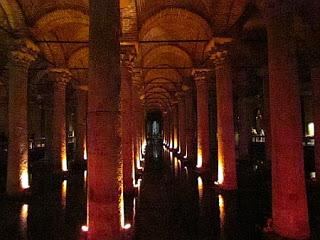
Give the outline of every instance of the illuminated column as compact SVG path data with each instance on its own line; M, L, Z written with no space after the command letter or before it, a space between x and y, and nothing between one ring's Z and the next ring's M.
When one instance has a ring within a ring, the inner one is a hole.
M87 122L87 91L83 89L80 88L76 90L77 107L76 112L76 134L75 132L76 138L76 161L78 162L82 162L82 161L87 159L87 146L86 142Z
M295 239L307 239L310 235L309 223L304 171L303 151L302 142L302 125L300 103L299 80L297 74L296 50L292 36L293 10L293 6L290 1L272 1L268 3L267 22L268 50L269 80L270 121L271 135L272 181L272 205L273 227L276 233L284 237Z
M174 110L173 112L173 108L171 105L170 111L169 115L170 113L169 120L170 118L169 125L169 135L170 149L173 149L174 143L174 126L173 121L174 119L173 114Z
M29 187L28 164L28 136L27 109L28 69L31 63L34 61L39 50L30 40L19 40L15 42L14 50L9 53L8 73L9 77L9 97L8 112L9 134L8 156L7 177L7 188L6 190L9 195L17 194L25 189Z
M129 49L122 47L121 60L121 156L123 164L123 181L124 193L129 194L134 192L133 182L134 160L133 133L133 123L134 119L133 114L132 91L132 79L131 77L133 56Z
M122 166L120 154L121 141L120 136L120 69L120 45L119 41L120 17L119 1L90 0L90 14L89 53L88 110L88 200L88 239L93 240L107 239L120 240L121 228L123 221L122 208L123 210L122 183Z
M183 93L179 93L178 98L178 106L179 124L179 148L182 156L185 156L186 152L186 108L184 95Z
M168 123L169 125L168 113L167 111L163 111L163 130L164 136L163 134L164 142L167 143L168 141L168 137L167 139L168 133Z
M217 107L217 128L218 150L218 181L219 185L222 189L229 190L237 189L236 157L235 156L235 135L234 131L233 108L232 76L231 67L228 59L226 50L221 50L215 49L211 57L215 63L216 85Z
M58 174L62 171L67 171L67 152L66 119L66 86L71 78L71 74L69 70L62 68L51 68L49 70L50 78L53 82L53 104L52 127L51 152L51 155L53 162L54 173Z
M312 79L313 100L313 110L314 108L313 114L315 130L314 136L315 140L315 146L314 150L316 173L316 177L317 181L320 181L320 112L318 108L320 103L320 67L317 67L312 69L311 75Z
M208 93L208 72L211 70L205 69L194 69L192 74L194 78L196 84L197 92L197 163L196 167L200 169L202 172L206 172L210 171L210 163L209 152L210 154L209 145L209 111L208 102L209 98Z
M179 120L178 113L178 105L176 101L172 107L173 109L173 150L174 148L177 152L178 150L178 131L179 128L178 124L179 124L178 118Z
M132 102L133 106L132 108L133 110L132 115L133 119L132 121L133 127L132 138L134 149L134 154L135 164L136 168L140 169L141 168L140 163L141 158L140 137L141 133L139 125L140 113L139 109L141 104L140 96L140 92L141 86L140 87L141 79L141 74L138 72L134 72L132 76Z
M187 92L185 96L186 116L186 146L187 156L188 160L195 161L194 148L194 144L193 139L195 128L193 118L193 99L192 92L190 91L188 92Z

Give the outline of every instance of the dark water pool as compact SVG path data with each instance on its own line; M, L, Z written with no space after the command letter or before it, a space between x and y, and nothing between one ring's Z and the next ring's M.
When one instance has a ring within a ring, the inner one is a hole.
M247 172L241 182L239 191L231 193L219 193L214 187L182 164L179 160L167 151L159 147L147 149L144 173L139 185L137 197L125 197L125 215L124 224L131 227L128 231L134 240L257 240L266 238L261 232L262 227L271 213L269 184L263 184L262 177L257 173ZM81 172L72 176L59 185L53 185L46 179L39 180L36 192L28 201L22 202L10 200L4 197L0 198L0 240L78 240L85 239L85 235L81 231L81 226L86 223L86 173ZM309 187L310 224L312 228L312 240L320 240L320 190L316 187Z

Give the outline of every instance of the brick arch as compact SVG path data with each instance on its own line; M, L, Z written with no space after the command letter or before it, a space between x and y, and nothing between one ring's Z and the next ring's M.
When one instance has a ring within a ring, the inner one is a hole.
M34 36L38 39L46 39L55 40L58 32L66 33L70 32L71 34L68 38L75 40L82 40L88 38L89 16L80 11L69 9L63 10L56 10L52 12L48 13L40 18L34 25L31 30ZM75 51L74 46L70 45L66 47L59 44L40 44L41 49L49 60L53 62L58 65L66 65L69 57L69 52ZM75 26L80 26L76 28L76 31L74 31Z
M173 69L149 69L144 75L144 81L147 82L155 78L164 78L171 79L171 81L179 83L182 79L182 75L177 71Z
M68 61L68 66L71 67L79 67L81 64L81 67L88 67L89 49L88 47L81 47L77 49L72 53L67 61ZM82 61L83 60L85 61Z
M182 39L211 38L212 34L212 30L207 21L199 15L187 10L180 8L166 8L160 12L146 20L146 21L141 28L139 34L140 40L154 40L155 33L151 34L150 33L155 28L168 34L165 38L171 37L173 39L178 37Z
M87 26L89 26L89 16L80 11L70 9L66 9L64 10L57 10L49 13L40 18L34 25L32 29L33 33L46 33L66 24L77 24Z
M154 65L156 64L158 65L165 64L174 66L177 62L178 61L182 64L192 67L193 65L193 61L191 57L185 50L178 46L168 45L161 45L153 48L151 48L146 52L142 58L142 62L144 66Z

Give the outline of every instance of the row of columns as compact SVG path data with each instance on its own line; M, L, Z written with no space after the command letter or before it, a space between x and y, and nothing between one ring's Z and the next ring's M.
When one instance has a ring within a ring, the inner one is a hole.
M235 145L234 133L233 114L232 81L231 69L226 54L228 53L223 49L216 49L212 56L215 64L217 103L217 119L218 159L218 182L221 188L228 190L232 190L237 189L237 182L235 153L235 149L229 147ZM197 141L196 166L202 174L207 174L211 168L210 163L209 115L209 108L208 104L209 100L208 85L209 87L208 79L211 69L194 69L192 73L195 82L197 94ZM188 101L187 108L185 108L187 99L179 98L179 104L172 107L172 131L168 130L172 135L171 147L181 151L183 155L188 148L193 148L188 144L192 143L192 137L190 133L190 127L186 127L185 120L190 126L191 121L186 121L185 112L190 116L190 111L193 104L190 100L190 94L186 92L185 97L189 96ZM179 119L179 124L175 123L177 118ZM187 129L188 134L184 133Z
M304 171L302 139L302 127L300 103L299 83L295 51L290 33L293 14L289 11L291 7L283 3L268 5L267 27L268 37L269 72L267 105L270 119L270 131L267 137L268 148L272 161L272 200L273 222L275 231L282 236L297 239L305 239L310 235ZM227 190L237 189L237 181L233 111L232 70L229 63L226 49L217 45L213 50L211 57L215 65L215 69L217 104L217 129L218 151L218 183L221 188ZM197 91L197 166L202 173L210 170L209 151L208 90L207 69L194 69L193 74ZM314 69L312 73L315 110L318 103L319 91L318 85L319 75L318 69ZM315 153L316 157L316 170L319 176L319 168L318 152L320 148L316 143ZM315 114L315 125L319 127L318 114ZM317 144L320 140L320 134L316 133L315 139ZM174 144L173 148L180 148ZM176 115L173 109L172 115ZM175 127L173 133L175 139Z
M140 97L140 89L141 77L139 71L134 71L133 68L136 50L134 45L121 46L121 86L120 90L121 116L121 156L123 164L123 191L125 195L133 194L136 178L136 173L142 168L141 164L144 143L145 139L144 126L145 125L144 120L145 119L143 106Z
M122 164L120 160L120 142L118 126L120 114L119 109L120 84L119 65L119 7L117 1L106 2L99 0L92 0L91 9L90 50L89 111L88 115L90 131L89 138L89 155L91 159L89 166L89 239L119 239L120 235L119 210L119 202L121 202L121 188ZM269 138L272 163L272 203L274 226L276 232L283 236L298 239L307 238L310 234L308 219L305 183L303 167L301 127L298 81L293 43L290 34L292 15L286 1L272 1L268 6L267 30L268 36L269 72L269 95L270 133ZM216 64L217 102L218 127L217 131L218 141L219 175L218 182L221 187L229 190L237 188L235 164L234 135L233 123L232 86L231 70L224 56L225 52L220 50L218 56L215 52L212 57ZM198 160L197 165L205 171L209 167L208 104L207 89L202 77L198 77L196 72L195 78L197 87L198 153ZM169 122L166 127L171 135L165 134L172 148L177 148L179 126L176 113L177 109L174 105L171 113L167 118ZM187 151L189 151L188 138L187 136ZM109 44L105 44L107 39Z
M27 94L28 90L28 71L31 63L35 61L39 50L37 46L27 39L20 39L15 42L13 49L9 54L8 58L9 80L9 96L8 113L9 133L7 179L7 194L11 195L15 195L20 193L29 186L28 153L29 148L28 127L28 98ZM67 69L61 68L51 68L48 70L49 80L53 82L53 108L51 126L52 131L46 140L46 146L53 163L53 170L55 174L60 174L64 171L68 171L67 164L67 147L66 124L66 86L71 78L71 74ZM85 115L86 109L82 107L82 111L78 113L79 120L77 126L78 126L77 135L80 145L84 146L86 130ZM85 93L81 93L82 95L80 106L85 105L85 102L82 103ZM81 159L83 159L83 147L76 152L79 154L81 150Z

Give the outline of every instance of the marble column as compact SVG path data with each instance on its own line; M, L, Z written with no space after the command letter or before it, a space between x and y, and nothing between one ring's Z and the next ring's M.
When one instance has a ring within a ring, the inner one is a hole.
M168 113L164 110L163 112L162 110L163 118L163 141L166 146L167 141L168 125Z
M50 68L49 71L50 80L53 81L53 105L52 126L51 153L51 157L53 161L53 169L55 174L61 174L62 171L68 171L67 160L67 140L66 117L66 86L71 78L71 74L69 70L62 68Z
M172 107L173 111L172 117L173 115L173 149L178 152L179 151L178 147L179 149L178 142L178 128L179 130L178 121L179 123L178 118L179 120L178 111L178 106L176 101Z
M192 163L195 163L196 159L194 152L195 147L194 146L194 141L193 141L195 129L193 118L193 99L192 92L190 91L188 92L187 92L185 96L186 116L186 147L187 159L192 161Z
M179 93L178 100L178 106L179 124L179 147L181 156L185 156L186 152L186 108L184 95L183 93Z
M86 142L87 128L87 96L88 92L82 89L77 89L76 92L77 109L76 110L76 133L75 131L76 139L76 159L75 159L77 163L81 163L82 161L87 160L87 146Z
M269 88L271 140L272 176L272 207L273 227L276 233L284 237L295 239L307 239L310 235L304 168L302 137L302 127L300 97L299 81L297 73L296 48L292 36L294 8L291 1L284 1L274 0L267 3L266 16L268 44Z
M208 85L208 72L211 70L205 69L194 69L192 74L194 78L196 84L197 94L197 163L196 167L202 172L208 173L210 170L210 164L209 133L209 109L208 102L209 98Z
M311 70L312 89L313 99L313 120L315 128L314 138L315 140L314 154L315 158L315 163L316 177L317 181L320 181L320 113L319 109L320 103L320 66L317 66Z
M132 92L132 78L131 74L132 70L132 64L133 56L128 49L122 49L121 58L121 156L123 164L123 188L125 194L132 194L134 191L133 181L134 161L133 131L134 121L133 113Z
M88 239L93 240L108 239L119 240L121 236L121 227L123 227L123 216L122 212L124 203L122 193L122 164L120 154L121 141L120 134L120 46L119 38L120 16L119 1L89 0L90 12L89 53L88 108L88 198Z
M7 183L6 190L7 194L12 195L18 194L29 187L28 158L28 133L27 112L28 102L27 98L28 80L28 71L30 64L34 61L39 50L31 41L25 39L21 39L15 41L12 52L11 50L8 55L9 61L8 65L9 85L9 96L8 113L9 131L7 177Z
M132 91L132 100L133 108L132 106L133 111L132 115L133 119L132 121L133 127L132 138L134 148L134 152L135 166L137 169L141 169L141 163L140 165L141 155L141 149L140 144L141 130L139 126L140 120L139 121L140 117L139 109L141 104L140 95L140 88L141 78L140 73L135 73L133 74Z
M232 75L232 70L227 55L227 50L216 48L213 51L211 58L214 62L215 66L216 82L217 110L217 129L218 151L218 183L221 188L227 190L233 190L237 189L236 157L235 152L235 134L234 127L233 104Z
M173 115L174 111L173 108L172 103L170 103L169 120L169 146L170 150L173 150L174 142L174 125L173 123L174 119Z

